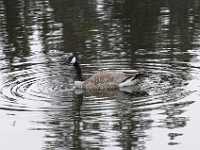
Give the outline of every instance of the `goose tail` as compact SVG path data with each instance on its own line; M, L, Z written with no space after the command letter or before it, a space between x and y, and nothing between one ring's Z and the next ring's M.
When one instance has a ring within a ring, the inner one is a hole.
M119 87L124 87L136 85L140 80L140 78L144 76L144 74L140 73L136 74L135 76L131 76L122 81L119 85Z

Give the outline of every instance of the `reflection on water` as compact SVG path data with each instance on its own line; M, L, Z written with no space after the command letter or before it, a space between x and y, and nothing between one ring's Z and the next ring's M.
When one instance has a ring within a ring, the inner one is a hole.
M25 0L0 0L0 121L0 132L1 149L31 149L35 150L46 149L125 149L148 150L166 148L164 149L185 150L200 146L196 133L200 124L198 120L199 106L198 98L200 93L199 89L200 85L199 71L200 57L200 18L200 4L198 0L190 0L149 1L144 2L137 0L87 0L83 1L61 0ZM134 90L81 92L73 90L74 69L64 63L67 55L72 52L78 52L81 58L83 73L86 78L98 70L133 70L144 71L149 75Z

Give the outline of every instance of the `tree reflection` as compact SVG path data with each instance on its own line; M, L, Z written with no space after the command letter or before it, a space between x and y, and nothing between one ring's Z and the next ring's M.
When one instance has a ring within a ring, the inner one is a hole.
M46 121L45 123L49 130L46 133L46 142L45 149L51 149L60 148L64 149L70 147L74 148L75 149L81 149L82 145L81 140L81 132L82 134L81 125L82 121L81 110L82 105L83 95L75 95L73 102L68 102L72 100L71 99L65 98L67 99L57 99L57 103L53 102L55 106L60 107L60 103L67 104L66 108L64 109L58 109L55 111L46 113Z
M10 58L12 62L12 58L17 56L24 55L28 55L30 51L29 49L28 42L27 32L26 27L26 23L25 19L26 17L26 13L25 2L22 0L18 0L8 1L4 0L5 11L6 19L6 25L8 36L8 41L10 45L9 50L6 50L5 53L9 59Z

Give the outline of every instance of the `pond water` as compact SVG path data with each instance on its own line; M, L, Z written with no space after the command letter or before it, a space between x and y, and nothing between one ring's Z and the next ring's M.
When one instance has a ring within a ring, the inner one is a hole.
M195 150L200 147L198 137L200 105L199 98L200 92L200 0L151 0L147 1L135 0L27 0L0 0L0 133L0 149L9 150L51 150L78 149L96 149L119 150L124 149L133 150L186 150L190 149ZM78 92L73 90L72 85L74 77L74 68L65 64L67 56L73 52L79 53L83 75L87 77L99 70L118 70L147 72L148 76L139 84L140 88L131 92L123 91L98 91L94 93Z

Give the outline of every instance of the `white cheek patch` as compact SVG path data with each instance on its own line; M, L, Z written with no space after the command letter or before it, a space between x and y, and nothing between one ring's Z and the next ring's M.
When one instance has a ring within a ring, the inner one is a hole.
M74 64L76 61L76 57L73 57L71 61L71 64Z

